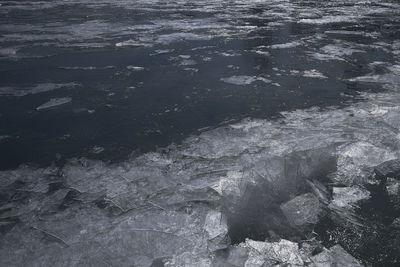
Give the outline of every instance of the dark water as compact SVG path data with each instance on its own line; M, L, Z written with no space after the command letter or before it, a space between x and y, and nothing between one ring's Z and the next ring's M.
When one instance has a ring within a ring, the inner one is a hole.
M316 106L340 105L359 90L379 89L372 85L361 87L344 79L368 73L368 63L375 61L391 61L391 54L376 42L390 43L398 37L398 21L390 17L367 12L377 8L392 12L390 7L373 3L350 7L363 13L359 23L355 25L347 7L301 1L277 3L269 2L232 2L184 1L173 2L121 1L114 2L100 1L76 2L72 1L18 2L2 1L1 12L0 110L0 169L14 168L22 163L35 163L45 166L52 162L78 156L84 156L116 161L124 159L134 151L144 152L176 142L205 127L212 127L246 117L268 118L278 116L280 111ZM250 84L237 85L224 82L220 79L236 75L264 77L272 82L256 81ZM342 12L346 15L336 23L321 21L311 10L316 6L331 13ZM37 107L53 98L71 97L70 103L37 111ZM314 69L322 73L326 79L303 77L302 72ZM331 45L333 40L336 45L345 47L343 51L321 51L322 46ZM48 91L29 91L44 84L50 84ZM312 55L322 52L332 58L321 60ZM298 42L285 48L274 48L270 45ZM344 30L348 32L326 33L335 30ZM138 66L144 69L131 69L127 66Z

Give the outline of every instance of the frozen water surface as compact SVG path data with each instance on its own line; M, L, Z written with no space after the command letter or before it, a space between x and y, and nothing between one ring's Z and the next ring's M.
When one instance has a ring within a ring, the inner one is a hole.
M399 220L400 216L399 184L400 178L400 76L399 5L393 1L297 1L277 0L255 1L145 1L70 0L66 1L2 1L0 8L0 147L1 151L0 192L0 266L7 266L286 266L395 266L400 260Z

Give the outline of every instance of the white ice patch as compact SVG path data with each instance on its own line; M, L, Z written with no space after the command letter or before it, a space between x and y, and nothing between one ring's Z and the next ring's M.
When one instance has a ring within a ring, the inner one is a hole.
M308 70L304 71L302 76L305 77L311 78L315 78L326 79L327 77L320 72L314 69L310 70Z
M127 40L125 41L119 42L114 45L117 47L142 47L142 46L146 47L150 47L151 45L152 44L141 42L142 41L132 40Z
M334 187L333 190L333 200L330 205L334 205L341 208L347 208L352 209L359 201L368 199L370 198L370 194L368 190L362 188L357 186L354 186L350 187Z
M17 49L15 48L0 48L0 57L12 57L16 55L17 53Z
M137 71L142 71L146 68L139 66L130 65L126 67L128 70Z
M175 42L179 41L183 41L188 40L188 41L201 40L209 40L213 37L209 35L201 35L192 33L178 32L177 32L175 33L161 35L158 37L157 42L166 45Z
M301 45L301 43L296 41L292 42L279 44L270 45L269 48L274 49L284 49L293 48Z
M57 83L45 83L39 84L33 87L25 87L20 88L8 87L0 87L0 96L23 96L31 94L37 94L46 92L62 88L71 88L79 86L79 84L71 82L72 83L55 84Z
M321 18L309 18L301 19L300 18L299 23L310 24L315 24L319 25L326 24L335 23L352 22L356 21L357 17L353 16L346 15L342 16L338 15L340 16L325 16Z
M72 101L72 98L68 97L63 97L61 98L53 98L51 99L47 102L37 107L36 110L42 110L51 108L62 105L66 104Z
M337 56L333 55L318 53L310 53L311 54L309 55L315 59L323 61L338 60L342 61L345 60Z
M367 178L371 176L371 172L370 167L376 166L386 161L391 160L396 158L396 154L388 150L363 141L362 141L340 146L338 148L339 155L337 164L338 170L333 179L345 185L361 184L367 182ZM359 137L362 137L361 133Z
M257 81L261 81L265 83L271 83L271 80L262 77L250 76L243 75L239 75L237 76L233 76L225 78L221 78L221 81L232 84L237 85L247 85L252 84L252 83Z
M342 56L349 56L357 52L366 52L364 51L350 48L339 45L327 45L323 47L320 50L330 55L335 56L341 57Z

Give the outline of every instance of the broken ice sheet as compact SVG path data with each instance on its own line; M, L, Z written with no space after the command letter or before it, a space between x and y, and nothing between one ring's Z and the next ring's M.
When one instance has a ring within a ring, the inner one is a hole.
M297 243L282 239L278 242L273 242L271 243L267 242L255 241L248 239L243 243L239 245L249 249L248 259L246 261L244 266L248 267L253 266L272 266L281 263L286 265L295 266L303 266L304 264Z
M311 266L320 267L338 266L349 267L362 267L363 265L356 259L351 255L344 250L340 245L336 245L312 257L311 258L312 262Z
M395 153L366 142L354 142L356 143L346 144L338 147L338 152L339 156L337 164L338 166L338 171L333 176L334 181L345 185L362 184L368 182L371 177L372 171L372 167L382 163L396 158Z
M351 187L333 187L333 199L330 205L334 205L341 208L345 208L350 209L354 208L356 204L363 200L366 200L370 198L370 194L369 191L358 186L355 186Z
M320 202L317 197L310 193L305 193L307 194L300 195L281 205L281 209L286 217L290 224L296 227L301 227L310 224L316 224L320 217L323 210L322 206Z

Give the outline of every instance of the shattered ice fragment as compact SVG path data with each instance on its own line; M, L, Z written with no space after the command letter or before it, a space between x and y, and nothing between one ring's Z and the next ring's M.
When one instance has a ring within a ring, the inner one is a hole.
M400 161L399 159L395 159L393 160L387 161L375 167L374 171L378 177L396 177L400 176Z
M241 244L241 246L249 249L248 259L246 260L245 265L246 267L267 266L272 266L278 263L283 265L296 266L303 266L304 264L297 243L282 239L278 242L271 242L254 241L246 238L245 244Z
M193 253L187 252L185 252L179 255L174 255L174 257L173 258L166 261L165 264L159 266L171 267L175 267L177 266L184 267L211 267L213 266L211 258L210 258L206 255L200 255Z
M307 224L316 224L318 221L322 211L322 207L317 197L310 193L305 193L307 194L300 195L281 205L281 209L286 217L290 224L294 226L299 227L303 226Z
M360 184L368 182L373 167L386 161L396 158L395 154L389 150L373 145L369 143L360 141L355 143L343 145L338 148L338 152L339 154L337 164L337 171L333 178L334 181L347 185Z
M92 153L97 154L98 154L104 151L105 149L102 147L98 146L94 146L91 150Z
M386 187L385 185L386 191L391 201L395 206L399 208L400 206L400 180L395 179L391 178L388 178L386 182Z
M68 97L65 97L61 98L53 98L51 99L47 102L37 107L36 110L42 110L58 106L66 104L72 101L72 98Z
M209 251L214 251L220 249L226 248L229 243L229 238L227 237L228 231L227 218L219 211L212 210L207 213L204 225L204 228L208 235L208 243L209 241L208 247Z
M320 267L340 266L345 267L362 267L363 265L356 259L351 255L344 250L340 245L335 245L329 249L322 252L312 257L311 258L312 262L311 266Z
M359 201L366 200L370 198L370 194L367 190L357 186L352 186L354 187L334 187L333 190L333 199L330 205L334 205L338 207L352 209Z
M208 234L210 239L212 239L222 235L225 235L227 233L227 229L226 220L221 212L212 210L208 213L206 217L204 228L206 230Z

